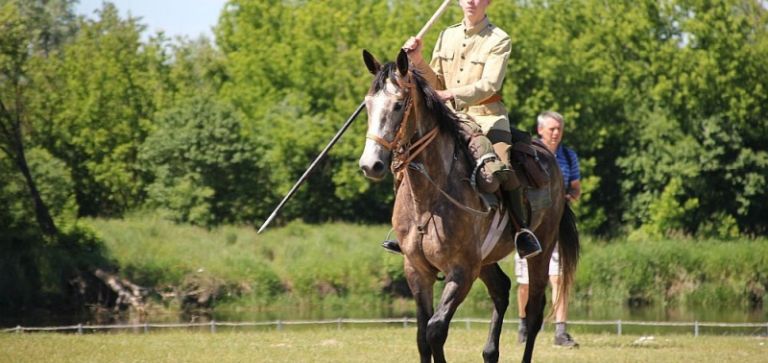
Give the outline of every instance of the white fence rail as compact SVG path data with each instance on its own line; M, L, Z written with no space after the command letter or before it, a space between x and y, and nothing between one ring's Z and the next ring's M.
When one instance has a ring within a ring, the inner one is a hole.
M342 318L331 320L281 320L262 322L221 322L213 320L203 323L150 323L103 325L85 325L81 324L65 326L49 327L18 327L1 329L6 333L43 332L72 331L80 334L104 330L132 330L147 333L152 330L179 328L207 328L214 334L218 327L265 327L274 326L278 331L287 326L312 325L335 325L340 330L344 325L367 324L398 324L406 328L411 324L416 324L416 318L402 318L378 319L350 319ZM589 321L578 320L567 322L571 326L615 326L617 335L622 335L624 327L635 326L670 327L690 327L694 336L699 336L701 328L754 328L752 335L768 335L768 322L758 323L740 323L698 322L624 321L620 320L598 321ZM451 321L453 325L464 324L468 329L473 324L489 324L488 319L470 318L456 318ZM516 319L511 322L505 321L507 325L518 324Z

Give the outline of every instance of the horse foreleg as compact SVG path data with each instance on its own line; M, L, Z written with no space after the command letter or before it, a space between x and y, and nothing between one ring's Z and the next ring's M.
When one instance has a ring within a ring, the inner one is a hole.
M417 304L417 344L421 363L430 363L432 360L433 351L428 341L427 335L428 329L428 322L433 315L432 296L433 296L431 288L428 293L424 292L420 293L415 297Z
M529 295L525 310L526 314L527 330L527 338L522 362L531 362L536 338L542 326L544 317L544 310L546 303L546 298L545 294L548 281L548 264L551 253L543 253L528 260L529 284ZM543 259L546 255L546 260Z
M472 285L472 280L463 271L455 271L446 275L446 283L440 301L435 312L429 321L427 328L427 340L431 348L435 363L442 363L446 361L444 353L444 345L447 339L450 322L455 312L460 304L466 297Z
M421 363L430 363L432 356L432 350L427 340L427 328L428 322L433 314L433 292L434 278L430 278L428 274L419 273L410 263L406 261L404 268L405 275L417 306L417 345L419 352Z
M483 267L480 273L480 278L486 286L494 305L494 309L492 315L488 339L483 351L483 356L484 362L498 362L499 358L499 342L505 313L509 303L509 297L511 285L510 279L501 269L497 263Z

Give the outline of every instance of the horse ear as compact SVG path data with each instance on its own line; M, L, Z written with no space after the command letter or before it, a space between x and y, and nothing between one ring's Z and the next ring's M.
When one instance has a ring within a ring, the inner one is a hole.
M397 67L399 72L401 76L405 76L408 72L409 62L407 54L403 49L401 49L398 55L397 60Z
M364 49L363 52L363 58L366 65L368 69L371 74L375 75L381 70L381 66L380 64L371 53Z

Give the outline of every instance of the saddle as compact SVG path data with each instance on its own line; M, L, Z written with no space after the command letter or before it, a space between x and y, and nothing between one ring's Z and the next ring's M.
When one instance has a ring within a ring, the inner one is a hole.
M509 138L511 146L503 147L501 143L495 145L501 146L495 150L499 156L502 152L508 154L509 166L513 171L509 176L508 180L504 182L501 189L510 190L517 188L524 184L524 197L531 212L551 207L551 198L548 186L551 180L549 166L545 163L543 155L548 154L555 157L540 140L532 140L530 134L519 130L513 129ZM496 207L502 198L499 191L497 195L480 193L487 206ZM522 183L521 177L525 179L526 183Z
M521 171L526 178L530 187L534 189L540 189L548 185L551 179L549 171L541 157L543 153L552 154L540 140L532 140L530 134L518 130L512 129L512 146L510 153L510 161L516 164L516 169Z

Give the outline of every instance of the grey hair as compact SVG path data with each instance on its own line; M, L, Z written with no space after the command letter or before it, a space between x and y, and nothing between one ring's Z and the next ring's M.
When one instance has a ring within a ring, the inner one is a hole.
M561 126L564 126L564 118L560 113L553 111L550 110L548 111L543 112L537 116L537 126L539 127L543 127L546 118L551 118L559 122Z

